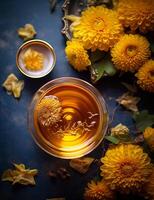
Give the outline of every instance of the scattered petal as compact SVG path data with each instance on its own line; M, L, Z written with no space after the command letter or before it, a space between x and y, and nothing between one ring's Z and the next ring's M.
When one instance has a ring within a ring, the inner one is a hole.
M9 95L12 94L14 94L12 95L16 98L19 98L21 95L21 93L24 87L24 81L18 80L18 79L12 72L7 78L3 84L2 86L5 88Z
M36 34L37 34L35 29L33 25L31 24L25 24L25 26L18 29L18 31L17 31L19 36L24 39L24 41L31 39L33 39Z
M128 92L126 93L123 94L123 95L116 99L116 100L119 104L123 106L129 110L133 111L134 112L138 112L138 108L137 105L140 100L140 98L138 97L133 96Z
M81 157L83 158L73 159L69 162L69 163L72 168L78 172L82 174L86 173L88 170L91 164L93 163L94 159L95 158L89 157Z
M119 124L116 126L112 128L111 129L111 135L114 136L124 135L128 135L129 133L129 131L128 127L120 123L121 124Z
M29 170L31 169L26 169L24 164L14 164L15 169L13 170L14 169L9 169L3 172L2 177L2 181L8 181L12 182L13 185L17 183L24 185L34 185L36 184L34 178L35 175L37 175L38 171L39 170L35 169Z

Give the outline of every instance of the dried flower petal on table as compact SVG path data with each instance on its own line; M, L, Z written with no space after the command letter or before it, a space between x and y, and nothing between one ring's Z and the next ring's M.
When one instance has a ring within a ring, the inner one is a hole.
M17 31L19 36L24 39L24 41L31 39L35 38L34 37L37 33L33 25L31 24L25 24L25 26L18 29Z
M22 57L24 63L27 70L36 71L41 70L43 68L44 60L44 55L41 53L31 48L27 49L23 55L23 59Z
M38 171L39 170L35 169L29 170L31 169L26 169L24 164L14 164L15 169L13 170L14 169L9 169L3 172L2 177L2 181L8 181L12 182L13 185L17 183L24 185L34 185L36 184L34 178L35 175L37 175Z
M114 136L124 135L128 135L129 133L129 131L128 127L120 123L121 124L119 124L116 126L112 128L111 129L111 135Z
M14 94L12 95L16 98L19 98L21 95L21 93L24 87L24 81L18 80L18 79L12 72L7 78L3 84L2 86L5 88L9 95L12 94Z
M92 164L95 159L91 157L81 157L83 158L72 159L69 163L72 168L82 174L86 173L88 170L91 164Z
M123 106L129 110L133 111L134 112L138 112L138 108L137 105L140 100L140 97L137 97L133 96L128 92L126 93L123 94L123 95L116 99L116 100L119 104Z

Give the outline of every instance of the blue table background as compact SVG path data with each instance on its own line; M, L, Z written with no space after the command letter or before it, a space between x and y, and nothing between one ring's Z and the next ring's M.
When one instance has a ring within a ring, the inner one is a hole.
M11 96L7 95L5 90L1 87L0 88L0 176L5 169L12 167L12 163L24 163L27 167L36 168L40 171L36 180L36 186L32 187L18 186L11 186L11 184L7 182L0 182L0 200L44 200L52 197L64 197L68 200L81 200L84 188L88 181L97 175L98 171L98 165L93 165L85 175L81 175L69 168L68 168L71 175L71 178L67 180L52 180L47 174L49 170L53 170L61 166L68 167L68 161L52 157L48 155L38 148L32 139L27 129L27 109L34 93L45 83L57 77L68 76L78 77L90 82L90 77L88 72L80 73L77 72L70 67L65 57L64 49L65 45L65 39L61 33L61 29L63 25L61 18L63 14L61 8L63 1L59 1L55 12L51 14L50 12L48 0L7 0L1 1L0 12L0 86L12 71L18 78L25 81L25 87L20 100L16 100ZM55 49L57 57L56 65L53 71L47 76L43 78L35 80L26 77L19 72L16 66L15 60L16 52L23 41L18 37L16 29L27 23L32 23L37 31L37 38L45 40L51 44ZM112 113L113 109L116 105L115 99L127 90L121 85L120 81L126 81L126 76L119 80L119 77L110 78L106 78L98 83L96 86L105 98L108 107L109 113ZM120 122L133 128L131 113L120 107L115 114L114 126ZM140 109L147 109L152 113L154 113L154 95L138 91L142 99L139 105ZM90 155L100 159L103 149L101 144L97 149L90 154ZM132 81L131 77L129 77L128 82Z

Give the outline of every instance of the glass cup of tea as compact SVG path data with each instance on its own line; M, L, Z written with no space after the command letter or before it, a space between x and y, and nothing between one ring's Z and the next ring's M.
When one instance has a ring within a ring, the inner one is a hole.
M77 78L69 77L61 77L63 78L58 78L51 81L42 86L35 94L33 98L29 107L28 114L28 126L31 134L37 145L47 153L56 157L67 159L71 159L81 157L89 153L93 150L100 144L104 137L106 133L108 126L108 114L106 106L104 99L97 89L93 86L87 82Z

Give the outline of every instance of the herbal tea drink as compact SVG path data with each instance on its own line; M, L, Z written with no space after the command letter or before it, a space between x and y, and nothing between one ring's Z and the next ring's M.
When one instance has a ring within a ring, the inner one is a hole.
M105 134L107 127L107 123L108 119L105 104L103 99L99 92L92 86L90 84L79 79L65 77L65 78L56 79L48 83L39 90L34 97L29 112L29 123L31 119L31 125L29 124L33 137L39 146L48 153L58 157L65 158L73 158L80 157L88 153L98 146L98 145L102 140Z

